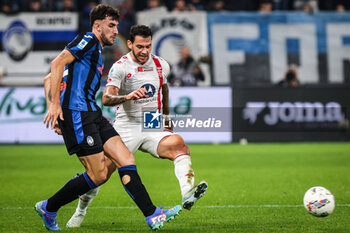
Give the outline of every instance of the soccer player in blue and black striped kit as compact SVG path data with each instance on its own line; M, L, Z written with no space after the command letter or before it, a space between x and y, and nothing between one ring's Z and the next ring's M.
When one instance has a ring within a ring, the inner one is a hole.
M101 109L97 105L95 101L95 95L99 87L103 69L102 48L106 45L112 45L118 33L117 29L119 17L118 10L104 4L100 4L91 11L90 16L92 31L77 37L71 42L66 47L55 59L51 65L51 71L49 75L50 85L48 93L48 112L44 120L48 127L51 123L51 128L62 133L69 154L76 154L87 171L71 179L55 194L46 200L36 203L35 209L42 218L47 229L54 231L61 230L56 222L57 211L65 204L69 203L88 191L106 182L109 176L108 171L108 164L105 159L105 154L117 166L122 183L127 192L138 206L146 218L147 224L154 230L159 229L163 224L176 216L182 208L178 205L171 209L162 209L154 206L137 172L134 157L124 144L116 131L102 115ZM147 97L145 92L140 91L134 94L134 100Z

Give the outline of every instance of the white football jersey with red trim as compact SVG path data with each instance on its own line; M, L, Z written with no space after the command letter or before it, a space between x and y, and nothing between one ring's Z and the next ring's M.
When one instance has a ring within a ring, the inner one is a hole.
M144 110L154 110L161 109L162 105L162 96L161 85L167 83L167 78L170 72L169 64L163 58L151 54L147 62L143 64L140 64L132 60L131 53L128 53L116 62L114 63L109 72L108 77L107 86L114 86L119 88L119 95L126 95L140 88L145 88L148 92L149 97L136 100L129 100L117 106L116 117L116 121L123 121L139 123L142 122L142 115Z

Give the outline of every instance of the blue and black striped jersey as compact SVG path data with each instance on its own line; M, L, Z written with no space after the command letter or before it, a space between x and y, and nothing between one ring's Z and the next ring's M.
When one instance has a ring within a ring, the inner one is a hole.
M89 32L84 35L79 35L67 45L65 49L69 50L76 59L70 64L66 65L61 86L61 94L60 99L62 108L66 108L79 111L95 111L100 110L95 101L95 95L100 86L100 81L102 74L103 66L102 47L95 35L91 32Z

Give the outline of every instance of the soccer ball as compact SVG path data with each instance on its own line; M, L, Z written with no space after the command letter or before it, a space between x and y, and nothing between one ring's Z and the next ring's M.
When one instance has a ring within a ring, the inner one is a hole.
M335 199L332 193L327 189L323 187L318 186L310 188L306 193L305 193L303 201L304 201L304 206L309 213L315 216L320 217L325 217L331 214L333 211L335 207Z

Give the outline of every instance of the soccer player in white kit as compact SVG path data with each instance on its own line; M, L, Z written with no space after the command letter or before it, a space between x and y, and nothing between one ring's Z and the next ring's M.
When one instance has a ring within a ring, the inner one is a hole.
M103 97L103 104L106 106L117 106L116 115L116 119L113 125L130 151L134 153L139 149L152 155L157 158L166 158L173 161L175 169L175 174L179 182L182 196L182 204L183 208L190 210L194 203L205 194L208 185L204 180L194 186L194 174L191 162L190 151L181 136L171 131L173 129L165 129L159 132L151 132L143 130L143 111L150 110L162 113L166 121L170 121L169 117L168 92L167 77L170 72L169 64L162 58L151 54L152 38L152 32L149 27L142 25L136 25L131 28L130 33L130 39L126 42L131 51L124 56L113 65L108 75L108 82ZM97 194L99 188L96 188L81 196L76 211L68 222L66 227L80 227L85 215L88 205ZM109 167L111 175L115 169L112 162Z

